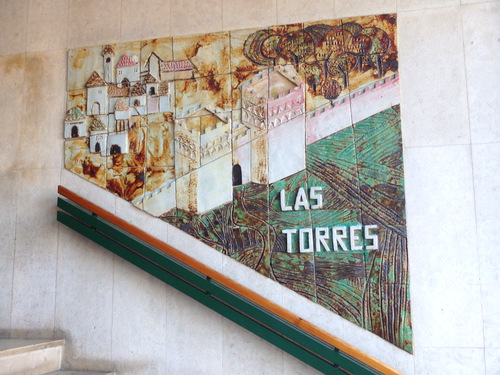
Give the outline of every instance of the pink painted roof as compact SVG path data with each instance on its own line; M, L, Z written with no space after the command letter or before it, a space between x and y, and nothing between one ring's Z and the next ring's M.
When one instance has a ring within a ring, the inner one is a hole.
M179 61L161 61L160 63L161 71L164 72L175 71L190 70L194 69L194 67L192 63L188 60L181 60Z
M127 54L123 55L117 65L117 68L129 67L132 66L140 64L134 58L134 56L126 55Z

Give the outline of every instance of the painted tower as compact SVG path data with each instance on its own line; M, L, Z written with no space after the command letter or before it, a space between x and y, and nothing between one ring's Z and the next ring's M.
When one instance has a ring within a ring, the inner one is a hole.
M114 58L115 52L112 46L110 45L106 45L103 49L102 53L101 53L103 57L104 79L107 82L114 82Z
M298 76L293 66L274 67L270 72L262 72L241 84L242 98L241 124L235 129L234 148L243 177L242 184L250 181L262 184L272 183L290 175L305 169L305 85Z
M232 164L231 141L231 120L228 115L208 107L198 105L189 110L183 117L175 120L175 166L177 197L177 207L184 210L195 213L202 213L232 200Z
M305 151L305 84L301 81L292 65L274 69L269 76L269 97L267 103L268 150L268 182L272 183L298 172L306 168Z

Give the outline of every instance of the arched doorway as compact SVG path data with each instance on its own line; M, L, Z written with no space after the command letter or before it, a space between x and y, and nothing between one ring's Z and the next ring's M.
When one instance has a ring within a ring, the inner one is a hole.
M99 142L96 142L95 147L95 152L97 153L101 151L101 147Z
M235 164L234 166L233 164L232 174L232 178L233 186L243 185L242 184L242 170L240 165L239 164Z
M121 81L122 87L130 87L130 82L127 78L123 78L122 83Z
M121 149L119 145L114 144L114 145L111 146L110 150L110 154L112 155L121 154Z
M75 124L71 129L71 137L74 138L79 137L78 127Z
M92 106L92 110L91 111L92 115L96 115L100 114L100 104L98 102L94 102Z

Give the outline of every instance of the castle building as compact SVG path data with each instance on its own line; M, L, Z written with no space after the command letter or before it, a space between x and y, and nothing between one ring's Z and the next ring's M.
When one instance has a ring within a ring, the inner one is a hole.
M127 153L130 149L128 131L140 124L140 116L161 112L172 111L173 107L172 83L167 81L161 81L161 70L160 66L163 61L160 57L153 53L148 60L145 66L146 70L141 72L137 56L123 54L116 66L116 82L114 71L114 57L116 53L112 45L106 45L102 51L104 78L96 71L92 73L86 84L87 94L86 112L91 122L89 145L90 153L100 153L104 156ZM73 112L68 114L65 124L65 138L87 137L86 120L76 109L72 109ZM186 64L182 64L182 68L186 68Z
M107 85L103 78L95 71L94 71L89 79L86 84L87 92L87 115L108 115L108 94Z
M227 202L232 199L232 164L231 141L231 121L230 116L210 107L204 107L197 105L186 112L182 118L176 119L175 124L175 166L177 197L177 207L192 212L200 213L214 208Z
M242 183L252 182L264 184L274 182L305 169L305 85L300 79L292 66L273 68L270 72L264 71L253 77L241 85L242 97L242 104L241 121L243 126L237 125L233 143L236 163L241 169Z
M77 138L84 137L88 135L87 122L88 120L85 114L77 107L73 107L67 111L67 115L65 119L64 134L65 139L73 138Z
M195 67L189 60L169 61L165 61L159 57L156 53L152 52L146 61L145 66L145 71L141 74L150 74L158 81L172 81L175 79L188 79L193 78Z
M140 65L138 61L137 56L132 56L124 54L120 59L117 65L116 73L117 75L116 80L119 87L129 87L136 82L139 82L140 78Z
M194 71L195 67L189 60L181 60L177 61L160 61L160 68L161 80L169 81L173 81L175 79L188 79L193 78Z
M107 148L107 143L108 137L107 128L103 121L97 116L92 118L89 128L90 135L89 140L89 148L91 153L98 153L102 156L106 156Z
M130 98L129 105L134 108L138 115L147 115L147 106L146 108L147 103L146 90L142 84L137 83L130 89Z

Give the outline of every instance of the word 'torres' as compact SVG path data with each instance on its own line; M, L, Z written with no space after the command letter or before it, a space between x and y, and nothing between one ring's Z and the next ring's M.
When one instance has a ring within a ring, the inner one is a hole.
M289 253L295 252L293 244L297 238L293 235L298 235L299 252L339 251L378 250L378 244L377 225L353 225L349 227L343 226L308 228L295 228L282 230L282 233L286 235L287 251ZM300 187L297 192L293 206L288 204L285 190L280 190L280 206L282 211L292 211L321 209L323 205L322 187L314 186L309 189L309 196L304 188Z

